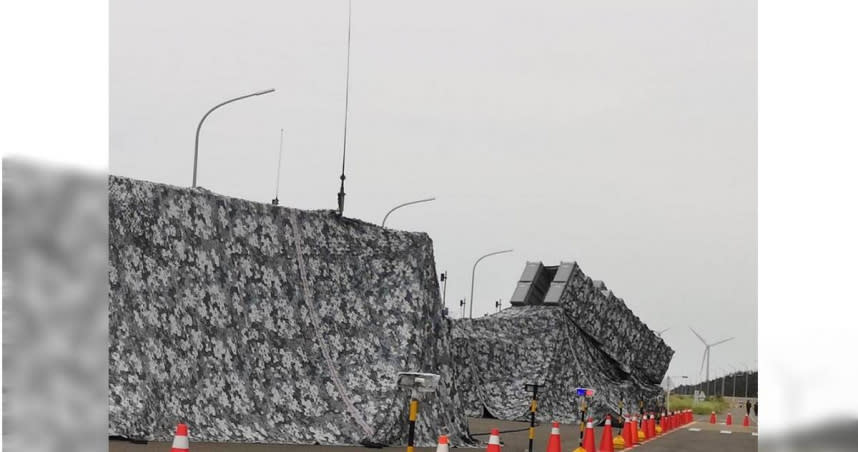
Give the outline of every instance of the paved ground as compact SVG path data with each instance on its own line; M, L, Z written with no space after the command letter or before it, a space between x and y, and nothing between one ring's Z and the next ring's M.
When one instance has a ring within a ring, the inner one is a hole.
M741 426L741 419L738 425L726 426L722 424L708 425L708 417L700 417L699 421L655 439L634 450L643 452L680 451L696 452L713 451L723 451L748 452L757 451L757 437L751 434L757 430L754 426L746 428ZM306 450L317 452L368 452L379 450L359 447L288 445L237 444L229 443L199 443L193 441L193 432L191 431L191 452L294 452ZM470 429L473 434L487 433L494 427L502 431L524 429L528 427L527 423L492 420L488 419L470 419ZM151 442L143 446L123 441L109 441L109 452L160 452L169 450L171 444L160 442ZM501 438L506 452L521 452L526 450L528 445L528 431L501 433ZM579 426L562 424L560 428L563 452L570 451L578 446ZM550 432L550 423L537 427L534 443L534 451L545 451ZM390 447L382 450L391 451L404 451L405 447ZM417 448L420 452L434 452L434 448ZM601 436L602 428L596 428L597 443ZM477 435L481 439L487 441L488 435ZM729 434L720 433L722 430L732 432ZM700 431L689 431L690 427ZM615 435L619 433L619 429L615 429Z

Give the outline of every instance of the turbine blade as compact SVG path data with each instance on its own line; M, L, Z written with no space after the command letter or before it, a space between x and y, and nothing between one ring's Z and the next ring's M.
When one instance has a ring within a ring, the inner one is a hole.
M735 338L734 337L730 337L730 338L725 339L712 344L709 345L712 346L713 346L721 344L731 340Z
M699 339L702 342L706 345L708 345L701 335L696 332L693 328L689 327L689 328Z

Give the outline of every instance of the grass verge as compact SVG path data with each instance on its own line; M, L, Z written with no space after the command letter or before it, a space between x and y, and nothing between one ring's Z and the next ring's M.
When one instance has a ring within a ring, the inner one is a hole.
M702 414L710 414L713 410L718 414L725 412L729 406L728 402L719 397L710 397L703 401L695 403L691 396L681 395L670 395L670 406L671 410L693 409L694 414L704 415Z

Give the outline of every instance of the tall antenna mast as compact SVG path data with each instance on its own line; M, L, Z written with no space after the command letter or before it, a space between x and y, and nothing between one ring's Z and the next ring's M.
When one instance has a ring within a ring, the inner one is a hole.
M351 28L352 2L349 0L348 17L347 52L346 76L345 89L344 131L343 134L343 145L342 164L340 180L341 182L340 191L338 194L338 215L342 216L344 209L344 202L345 194L344 190L345 170L345 161L347 141L348 119L349 86L350 64L350 48Z
M279 197L278 199L279 192L280 176L282 157L284 131L284 130L281 127L279 153L277 170L276 185L275 192L275 196L271 203L274 205L279 205Z

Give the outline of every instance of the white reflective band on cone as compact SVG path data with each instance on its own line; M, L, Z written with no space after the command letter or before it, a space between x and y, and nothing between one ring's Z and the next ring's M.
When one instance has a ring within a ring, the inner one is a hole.
M609 419L607 419L605 425L607 426L611 426L611 420Z
M499 437L497 436L492 435L489 439L489 443L488 444L494 445L498 445L500 444Z
M172 444L172 448L183 449L189 449L189 441L187 436L175 436Z
M592 422L587 422L587 423L586 427L589 428L593 428L593 426Z
M559 435L559 428L555 427L553 427L551 431L551 434L554 435Z

